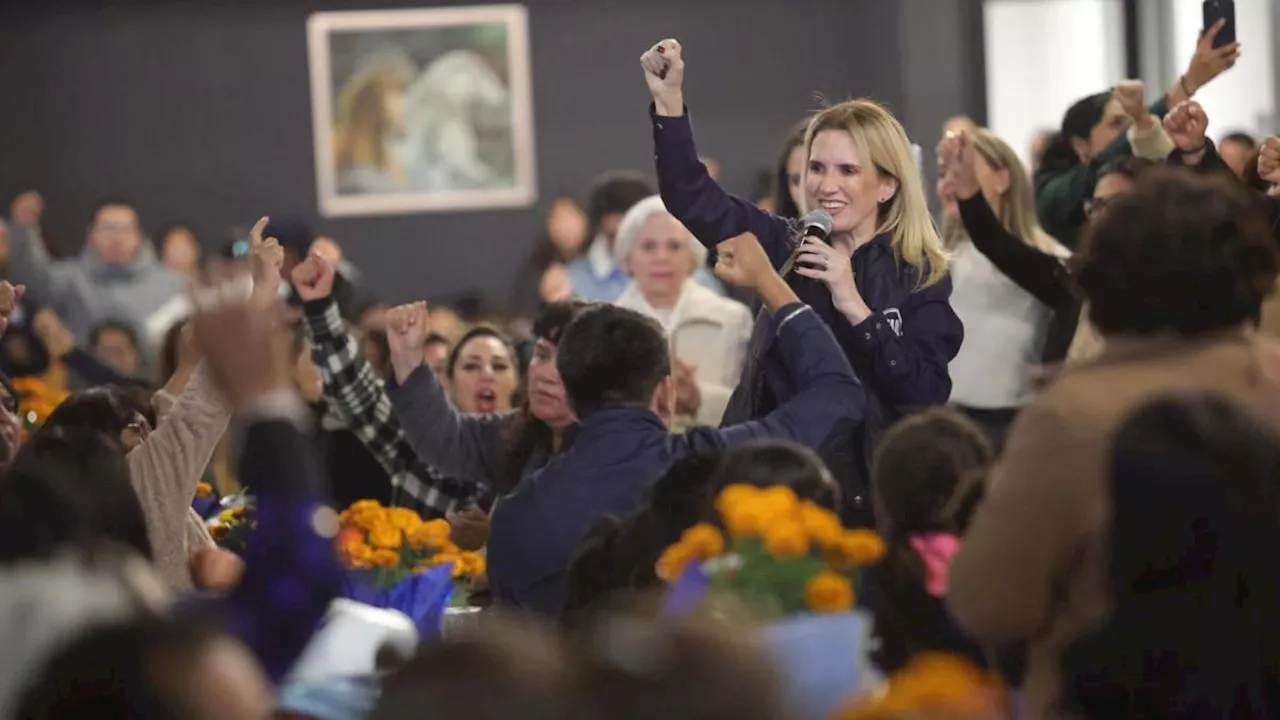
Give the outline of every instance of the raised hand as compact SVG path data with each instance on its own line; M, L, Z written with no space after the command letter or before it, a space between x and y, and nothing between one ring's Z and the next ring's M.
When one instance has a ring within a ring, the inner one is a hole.
M16 226L30 227L38 224L44 210L44 202L40 194L35 191L29 191L21 194L13 201L11 211L11 219Z
M545 303L552 303L564 301L571 299L573 295L573 286L565 267L563 263L555 262L549 265L542 275L539 285L539 297Z
M460 512L449 513L445 516L451 527L451 540L463 550L470 551L478 551L484 546L488 539L490 524L489 515L476 506Z
M430 321L425 301L395 307L387 313L387 336L392 365L398 382L402 383L413 371L423 363L425 341L430 332Z
M32 319L32 328L37 337L41 340L50 356L57 358L61 358L75 348L76 342L73 334L65 327L56 313L47 308L41 308Z
M684 64L681 45L677 40L669 38L657 43L643 54L640 59L647 84L654 101L657 112L661 116L677 117L684 114L683 88Z
M226 396L237 408L246 409L267 394L281 390L292 391L292 366L289 333L277 332L277 316L282 310L277 304L266 310L255 303L252 275L242 263L214 269L193 284L191 292L195 313L191 321L195 343L204 356L204 361Z
M715 276L722 281L739 288L759 291L760 286L776 274L769 259L756 236L752 233L748 232L723 241L716 246L717 260L714 269Z
M1225 20L1220 20L1207 31L1202 34L1198 42L1193 57L1183 78L1188 86L1187 90L1193 93L1235 65L1241 54L1241 47L1238 42L1230 43L1218 48L1213 47L1214 40L1225 25Z
M1205 149L1208 118L1201 105L1193 100L1181 102L1167 113L1164 120L1164 128L1176 147L1184 153L1195 153Z
M1126 114L1136 121L1141 121L1149 115L1149 111L1146 106L1145 85L1142 80L1129 79L1121 81L1113 87L1112 95L1119 103Z
M941 152L947 156L947 170L944 176L944 180L950 190L954 192L957 199L968 199L978 194L982 190L976 175L975 162L976 152L971 134L966 130L950 134L940 143Z
M300 298L305 302L327 298L332 294L336 273L334 262L320 250L314 247L311 253L305 260L294 267L291 273L292 282Z
M1266 138L1262 143L1259 149L1258 172L1261 179L1274 185L1280 185L1280 136L1273 135Z
M261 308L269 307L275 304L278 297L284 258L283 249L276 238L272 237L264 239L263 235L269 220L265 215L257 221L250 232L250 255L254 285L254 304Z
M701 405L701 398L696 379L696 366L686 364L676 359L673 363L673 375L676 397L676 411L683 414L692 415L697 413Z

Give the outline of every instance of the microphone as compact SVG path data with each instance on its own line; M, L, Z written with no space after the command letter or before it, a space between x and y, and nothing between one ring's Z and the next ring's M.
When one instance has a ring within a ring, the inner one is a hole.
M819 209L806 214L800 221L803 229L801 240L780 269L779 275L785 277L792 269L798 256L802 249L807 238L812 237L822 242L827 242L832 229L833 219L827 211Z

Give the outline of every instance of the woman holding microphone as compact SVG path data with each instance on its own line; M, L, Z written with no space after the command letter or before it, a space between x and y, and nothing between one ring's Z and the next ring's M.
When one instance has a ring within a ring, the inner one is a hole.
M928 210L921 180L903 126L881 105L866 99L844 102L819 112L810 120L804 142L807 163L804 173L802 211L825 210L833 221L827 242L802 237L802 227L728 194L715 183L699 160L683 98L684 60L679 42L667 38L643 54L641 62L651 95L659 192L668 210L708 248L746 231L756 234L777 268L782 268L794 254L795 267L786 277L801 300L811 306L831 328L867 392L867 415L859 438L853 427L818 450L846 489L846 521L869 521L866 493L867 466L876 438L885 427L914 409L948 402L951 386L947 365L960 348L964 329L948 303L951 290L946 253ZM765 413L789 396L767 337L755 333L739 385L725 413L723 423L739 422Z

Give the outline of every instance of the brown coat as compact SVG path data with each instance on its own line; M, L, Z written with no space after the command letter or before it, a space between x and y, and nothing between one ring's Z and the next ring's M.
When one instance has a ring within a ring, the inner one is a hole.
M947 602L958 624L978 641L992 647L1025 644L1028 652L1025 685L1028 718L1052 718L1060 689L1059 656L1069 642L1107 617L1111 600L1106 585L1107 542L1111 440L1120 424L1140 406L1159 397L1179 393L1211 392L1233 399L1280 430L1280 342L1244 331L1234 331L1191 342L1173 339L1111 340L1098 360L1067 369L1041 396L1024 408L1011 429L1002 460L992 473L986 500L977 511L951 570Z

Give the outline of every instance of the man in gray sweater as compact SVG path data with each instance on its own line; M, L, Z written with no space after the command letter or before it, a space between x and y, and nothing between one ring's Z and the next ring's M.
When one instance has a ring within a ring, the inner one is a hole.
M38 227L44 204L38 193L29 192L19 196L13 204L10 228L11 240L10 262L13 282L27 285L27 297L35 304L53 309L82 345L88 342L92 327L105 320L117 320L133 326L142 342L144 357L151 358L168 328L188 313L184 279L162 267L151 244L143 235L136 210L125 201L111 200L99 205L87 230L85 247L78 257L55 261L49 256Z

